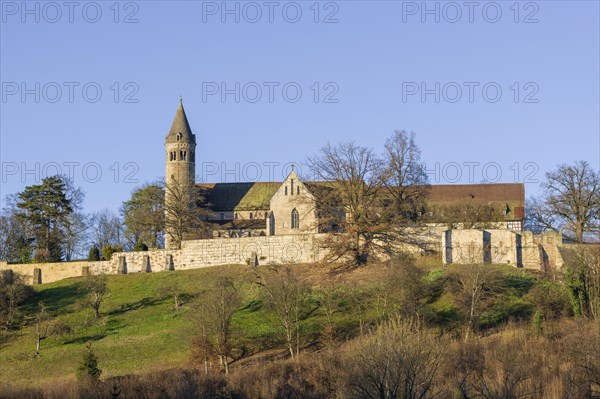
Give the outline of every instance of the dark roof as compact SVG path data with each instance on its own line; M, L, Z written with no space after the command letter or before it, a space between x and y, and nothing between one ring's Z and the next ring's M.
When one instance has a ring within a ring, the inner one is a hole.
M514 202L525 203L525 191L523 183L499 183L497 184L463 184L431 185L429 191L428 200L433 203L440 202L451 202L469 200L492 202Z
M250 182L248 183L201 183L196 185L202 188L206 203L210 205L213 211L255 210L268 210L270 207L270 200L282 183L280 182Z
M182 103L182 99L180 99L179 105L176 112L171 128L166 138L166 142L176 142L178 133L182 134L181 141L188 142L195 142L195 136L192 132Z

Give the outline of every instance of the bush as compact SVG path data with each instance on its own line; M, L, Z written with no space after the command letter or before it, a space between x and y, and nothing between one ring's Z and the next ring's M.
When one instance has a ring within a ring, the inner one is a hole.
M144 243L140 241L141 242L136 243L134 247L134 251L148 251L148 246Z
M84 384L92 384L98 382L100 376L102 371L98 366L98 358L93 349L90 343L88 343L85 348L86 348L81 361L77 368L77 377L80 382Z
M102 254L103 260L111 260L112 256L113 253L118 252L122 252L123 249L121 245L117 246L115 246L108 244L102 248Z
M99 261L100 259L100 251L97 246L93 246L90 250L88 256L88 261Z

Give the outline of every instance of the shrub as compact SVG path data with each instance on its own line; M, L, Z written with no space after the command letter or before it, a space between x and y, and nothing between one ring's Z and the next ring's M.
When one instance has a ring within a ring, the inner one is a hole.
M148 246L144 243L140 241L141 242L136 243L134 247L134 251L148 251Z
M103 260L111 260L112 256L113 253L118 252L122 252L123 249L121 245L117 246L115 246L108 244L102 248L102 254Z
M77 377L80 382L84 384L92 384L98 382L100 376L102 371L98 366L98 358L93 349L90 343L88 343L85 348L82 359L77 368Z

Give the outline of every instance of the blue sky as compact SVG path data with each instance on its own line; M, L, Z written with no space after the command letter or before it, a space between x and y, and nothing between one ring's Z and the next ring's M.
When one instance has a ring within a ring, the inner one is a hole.
M86 192L85 210L117 209L137 186L164 176L164 138L169 129L181 94L197 142L197 171L199 180L220 181L257 180L281 180L292 162L299 163L328 142L352 140L380 151L386 138L396 129L414 130L433 183L526 182L527 195L536 194L544 173L557 165L586 159L597 170L600 166L599 1L475 2L471 10L464 2L341 1L337 2L208 2L194 1L74 2L71 10L61 2L1 2L0 44L1 113L0 117L1 197L21 190L56 170L73 173L74 183Z

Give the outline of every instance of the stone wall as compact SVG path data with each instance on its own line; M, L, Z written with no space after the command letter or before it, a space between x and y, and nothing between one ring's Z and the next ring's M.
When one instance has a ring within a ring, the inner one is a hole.
M153 250L141 252L130 252L114 253L110 261L89 262L85 261L37 264L9 264L0 261L0 270L12 269L16 273L24 275L29 283L48 283L67 278L89 275L152 272L176 269L188 269L233 264L252 264L311 263L321 261L326 254L318 242L326 234L300 234L234 238L221 238L184 241L181 250ZM402 241L397 248L415 253L423 253L441 251L443 263L499 263L535 269L560 268L564 264L559 249L563 239L559 233L546 233L537 237L529 232L516 232L503 229L497 230L444 230L438 227L411 228L401 232Z
M19 264L8 264L5 262L0 262L0 270L5 270L12 269L14 272L24 276L29 284L48 283L68 278L81 276L85 274L85 270L90 270L90 274L97 274L101 272L110 272L113 261L86 262L88 261L77 261L75 262L41 263ZM36 281L34 281L34 275L41 277ZM39 269L39 272L36 273L35 269Z
M9 264L0 261L0 270L12 269L16 273L24 275L30 284L48 283L67 278L103 274L125 274L143 272L153 272L177 269L188 269L233 264L255 264L262 265L272 263L311 263L322 259L323 254L316 242L321 234L248 237L231 239L227 238L183 241L181 250L157 250L113 253L111 261L90 262L86 261L53 263ZM34 275L38 278L34 281Z
M544 270L550 267L561 268L564 263L558 247L562 244L562 237L559 233L549 232L536 236L529 232L519 232L502 229L476 230L446 230L442 237L442 259L444 264L464 264L481 263L508 264L513 266Z

